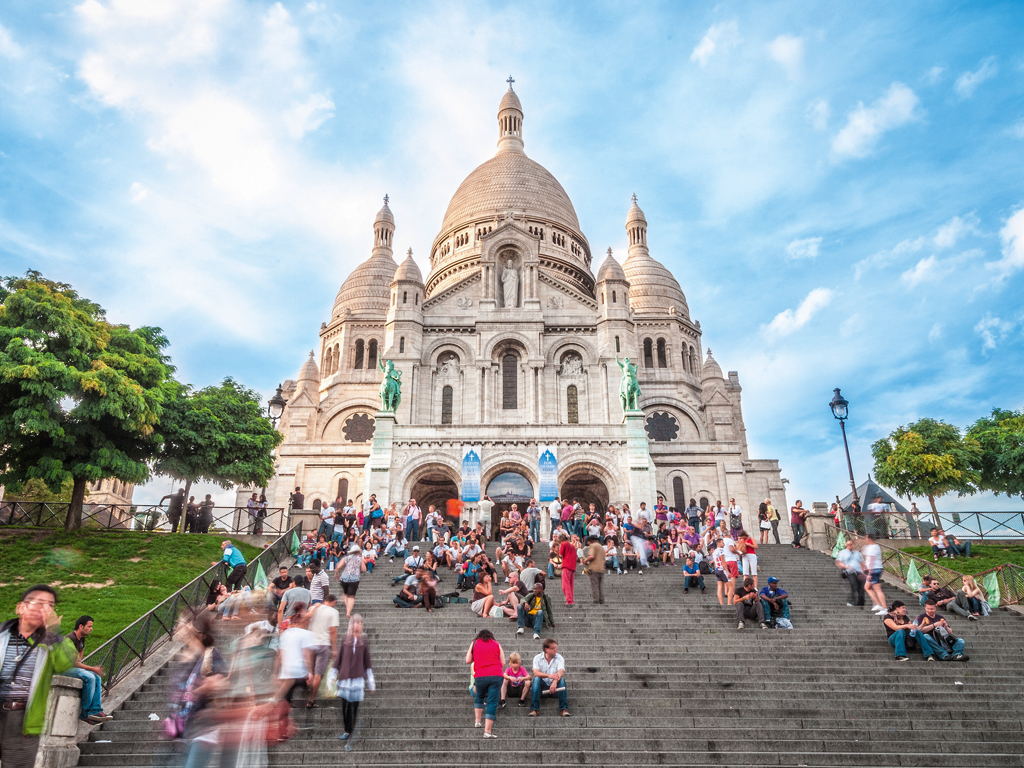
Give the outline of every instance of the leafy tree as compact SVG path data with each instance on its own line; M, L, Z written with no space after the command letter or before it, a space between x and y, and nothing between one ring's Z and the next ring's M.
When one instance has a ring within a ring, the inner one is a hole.
M144 326L135 330L108 322L102 307L78 295L69 285L45 279L32 270L25 277L0 279L0 454L0 484L16 484L39 479L55 494L68 480L73 484L66 528L81 528L82 507L87 483L112 476L128 483L143 483L149 476L148 464L160 442L156 429L171 367L163 351L168 342L159 329Z
M991 416L979 420L968 430L968 435L978 441L981 451L979 466L981 476L978 488L1012 496L1024 496L1024 413L994 409Z
M25 482L6 486L5 491L7 498L34 502L65 503L70 501L73 490L73 482L66 479L57 492L52 492L42 480L33 479Z
M976 491L979 475L976 466L981 453L977 440L971 436L964 436L956 426L932 419L926 418L905 427L900 427L885 438L873 443L872 454L875 460L874 473L877 480L883 485L893 488L901 496L927 496L933 512L937 514L935 499L951 492L966 495Z
M164 405L159 427L164 441L153 465L153 472L185 482L185 498L187 502L192 484L199 481L212 483L226 489L236 484L264 486L274 474L273 450L283 438L266 417L258 394L227 377L220 385L197 390L175 382L172 395Z

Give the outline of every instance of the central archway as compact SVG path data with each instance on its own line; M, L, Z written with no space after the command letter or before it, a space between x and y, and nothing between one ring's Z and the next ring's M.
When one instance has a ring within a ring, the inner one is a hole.
M595 509L603 516L608 507L610 496L605 482L592 471L585 468L570 469L561 483L561 498L573 500L578 498L584 510L588 510L591 503L595 504Z
M500 526L500 520L503 512L510 509L513 503L517 504L520 512L524 512L533 496L533 487L529 479L517 472L506 470L495 476L488 482L486 494L495 505L491 513L492 530L490 532L493 539Z
M410 497L415 498L424 515L432 503L437 511L442 511L448 522L454 528L459 526L458 506L449 504L449 500L459 500L459 490L457 484L447 474L440 472L427 472L418 478L412 487Z

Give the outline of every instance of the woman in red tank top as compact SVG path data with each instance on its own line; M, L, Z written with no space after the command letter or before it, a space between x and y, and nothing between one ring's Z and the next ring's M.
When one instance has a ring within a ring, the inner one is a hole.
M491 632L485 629L480 631L466 654L466 664L472 664L474 684L475 708L475 727L484 727L484 738L494 738L492 731L500 698L505 658L503 650Z

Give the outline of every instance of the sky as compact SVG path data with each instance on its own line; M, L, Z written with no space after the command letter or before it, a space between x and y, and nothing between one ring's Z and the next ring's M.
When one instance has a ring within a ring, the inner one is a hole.
M451 196L465 175L495 152L495 112L511 72L523 106L526 152L556 175L572 199L593 253L626 253L625 215L634 192L647 215L650 252L676 274L708 347L725 370L738 370L751 456L779 459L790 500L827 501L849 489L841 436L827 405L836 386L850 401L850 450L858 483L871 471L870 444L895 428L927 415L966 427L995 408L1022 409L1024 397L1024 9L1016 2L444 3L246 2L242 0L6 0L0 7L0 274L38 270L105 306L112 321L164 328L180 379L201 387L231 376L268 396L305 361L345 276L371 253L373 217L388 193L396 220L395 253L412 248L422 270ZM988 496L940 499L940 509L1024 510L1024 501ZM171 487L165 479L136 491L137 501L154 501Z

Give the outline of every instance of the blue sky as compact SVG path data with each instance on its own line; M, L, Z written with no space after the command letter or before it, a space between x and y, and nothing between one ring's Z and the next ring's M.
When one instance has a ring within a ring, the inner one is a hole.
M9 0L0 7L0 261L4 275L36 268L103 304L115 321L164 327L181 379L203 386L230 375L265 393L298 372L346 274L370 253L373 215L388 192L397 221L396 251L412 247L422 265L458 182L494 151L496 107L511 71L524 106L526 151L555 174L571 196L593 251L626 254L624 219L633 191L647 214L651 252L674 271L716 357L725 369L739 371L752 456L780 458L792 499L827 500L848 487L839 433L826 405L837 385L851 401L852 461L859 481L870 470L869 444L899 425L927 415L965 426L995 407L1022 409L1024 357L1024 14L1019 3L724 3L566 4L246 2L239 0L86 0L78 4ZM944 508L1019 509L1022 503L983 497L943 501ZM170 486L160 480L137 495L143 501Z

